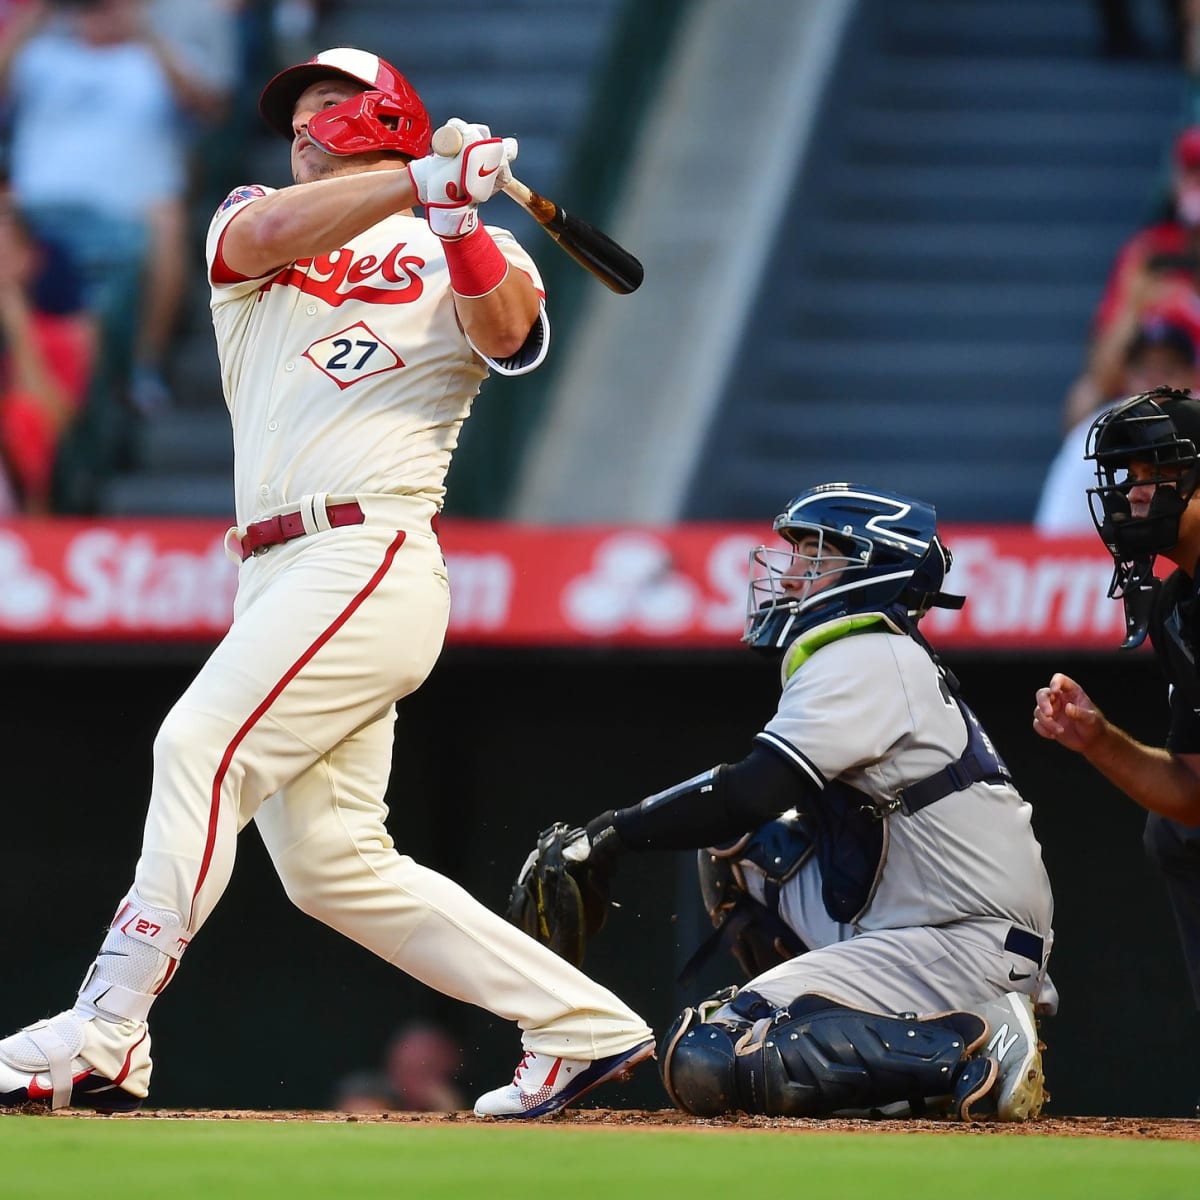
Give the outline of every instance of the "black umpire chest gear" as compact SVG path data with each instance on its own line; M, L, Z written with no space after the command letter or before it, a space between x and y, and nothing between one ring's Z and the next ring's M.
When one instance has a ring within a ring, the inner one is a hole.
M1171 729L1167 744L1169 749L1185 753L1200 753L1200 673L1197 669L1196 650L1200 602L1195 584L1182 570L1175 570L1159 588L1155 599L1150 622L1150 640L1161 668L1172 689L1171 704Z

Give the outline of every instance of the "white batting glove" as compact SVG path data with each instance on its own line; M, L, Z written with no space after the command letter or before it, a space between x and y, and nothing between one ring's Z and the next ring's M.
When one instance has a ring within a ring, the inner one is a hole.
M471 233L478 223L477 205L486 201L513 179L509 163L517 157L518 145L514 138L492 138L488 126L468 123L453 117L447 124L458 130L462 137L462 144L457 154L451 157L432 154L407 164L419 200L426 208L426 215L432 230L441 237L456 238Z

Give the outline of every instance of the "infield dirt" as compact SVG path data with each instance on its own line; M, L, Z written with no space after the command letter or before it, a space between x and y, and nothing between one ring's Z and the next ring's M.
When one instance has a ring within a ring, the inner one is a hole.
M702 1120L674 1110L579 1109L539 1119L539 1127L572 1129L654 1129L673 1128L711 1132L766 1131L785 1133L934 1133L963 1136L1034 1136L1142 1139L1200 1142L1200 1119L1113 1117L1042 1117L1026 1123L979 1122L967 1124L950 1120L890 1120L792 1119L742 1115ZM184 1110L146 1109L109 1118L86 1110L64 1110L51 1114L42 1106L30 1105L17 1108L0 1108L0 1115L37 1115L54 1120L107 1120L245 1121L443 1125L459 1123L485 1124L467 1111L442 1113L239 1110Z

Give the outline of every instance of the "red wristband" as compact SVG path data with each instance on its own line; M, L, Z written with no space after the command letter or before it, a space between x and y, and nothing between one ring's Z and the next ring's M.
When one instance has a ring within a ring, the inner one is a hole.
M484 226L480 223L469 235L453 240L444 240L443 244L452 290L463 298L479 298L491 292L503 282L509 267L508 262Z

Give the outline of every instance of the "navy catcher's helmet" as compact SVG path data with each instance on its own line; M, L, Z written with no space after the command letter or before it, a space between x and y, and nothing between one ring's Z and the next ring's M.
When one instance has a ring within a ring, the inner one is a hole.
M937 536L935 511L930 504L888 492L857 487L847 483L831 483L812 488L795 497L774 520L773 528L791 545L785 549L758 548L750 554L751 574L746 625L742 640L757 649L781 651L799 634L816 625L844 616L881 613L917 620L932 606L960 608L964 598L943 593L941 587L952 558Z
M1116 564L1108 595L1125 600L1127 629L1126 646L1138 645L1144 639L1149 617L1149 601L1154 588L1153 563L1158 554L1169 550L1178 542L1180 520L1200 481L1200 401L1185 391L1163 387L1132 397L1100 415L1090 427L1085 458L1095 463L1097 485L1087 490L1094 523ZM1146 515L1134 517L1128 493L1136 486L1155 487ZM1150 469L1139 478L1131 478L1129 467L1134 461Z

